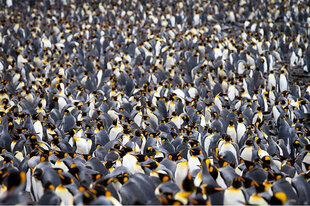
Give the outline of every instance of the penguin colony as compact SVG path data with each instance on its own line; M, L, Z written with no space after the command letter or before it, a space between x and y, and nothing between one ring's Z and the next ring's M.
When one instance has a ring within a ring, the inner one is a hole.
M214 205L261 204L310 204L310 134L309 130L310 92L309 74L310 62L309 34L310 30L310 5L301 0L284 1L280 0L225 0L220 2L211 0L163 1L148 0L112 1L79 1L67 0L21 1L8 0L1 1L0 52L1 83L0 88L0 150L0 204L76 205L89 204L115 205L128 204L210 204Z

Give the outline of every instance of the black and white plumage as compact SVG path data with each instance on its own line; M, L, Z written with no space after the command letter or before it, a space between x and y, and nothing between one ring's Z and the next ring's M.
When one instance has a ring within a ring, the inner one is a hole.
M309 9L305 1L292 2L276 0L272 2L232 1L213 2L209 1L106 1L102 2L64 1L31 1L21 2L7 0L0 3L2 15L0 33L0 203L8 204L210 204L310 204L307 195L310 163L309 156L309 118L310 105L309 68L310 60L307 31Z

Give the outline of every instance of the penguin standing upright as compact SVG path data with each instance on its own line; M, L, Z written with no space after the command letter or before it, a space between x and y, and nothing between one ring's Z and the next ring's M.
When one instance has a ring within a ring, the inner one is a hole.
M261 185L254 181L253 181L252 185L253 183L255 187L255 192L250 196L248 202L251 204L264 205L268 205L268 202L261 196L258 194L265 192L265 190L264 192L265 188L264 185Z
M256 159L256 155L255 154L257 153L255 149L253 143L254 145L253 140L250 139L246 140L245 145L244 147L240 149L240 158L244 159L243 160L251 162L255 160Z
M282 67L280 71L279 84L277 85L279 85L278 89L279 87L279 92L281 92L288 91L289 87L288 81L287 70L285 67Z
M57 196L55 192L54 193L55 187L49 182L48 181L44 187L44 192L42 196L38 202L38 204L42 205L59 204L61 203L61 199Z
M182 183L185 178L186 178L188 171L188 161L186 160L180 160L177 164L176 170L174 176L175 182L180 189L182 184Z
M232 142L239 143L239 139L234 125L234 121L232 119L231 121L230 119L229 124L227 128L227 131L226 132L228 136L229 134L232 139L234 141Z
M110 140L112 140L116 139L117 136L122 132L123 128L121 124L116 120L115 119L109 130L109 136Z
M137 158L131 154L129 154L129 153L125 155L122 160L122 165L127 168L128 168L128 169L132 174L139 173L143 173L144 175L144 170L142 168L139 164Z
M74 140L74 143L76 147L76 153L80 154L87 155L89 154L93 143L92 144L92 140L86 137L83 137L84 136L83 133L84 132L83 129L79 129L74 135L72 139ZM84 135L86 136L86 134Z
M202 154L200 153L202 152L198 149L193 149L193 148L189 150L188 165L189 173L192 174L194 170L200 169L201 165L201 163L200 159L198 155Z
M242 188L242 184L245 180L241 177L236 177L233 181L231 187L227 188L224 193L224 200L223 204L226 205L241 205L245 203L246 203L246 198L244 192Z
M224 139L220 141L219 140L218 146L218 150L219 154L223 153L227 152L225 151L231 152L232 156L229 158L233 158L235 163L238 159L239 155L239 149L238 145L234 142L233 141L229 135L225 134L223 136Z
M237 139L239 142L244 134L245 134L246 130L245 118L243 117L239 117L237 121L238 121L237 126Z
M55 192L60 198L61 200L60 205L73 205L74 201L74 198L70 191L65 187L61 184L60 185L56 187Z
M274 70L270 71L270 72L268 76L268 83L267 88L269 91L272 90L273 87L276 87L277 81L276 83L276 78L274 74Z
M41 122L38 118L38 115L35 115L35 118L31 118L36 122L33 123L34 129L38 137L38 140L41 141L43 137L43 127Z
M31 188L32 194L34 198L34 201L39 201L39 200L43 195L43 187L42 180L44 173L43 175L43 170L40 168L35 168L31 179Z

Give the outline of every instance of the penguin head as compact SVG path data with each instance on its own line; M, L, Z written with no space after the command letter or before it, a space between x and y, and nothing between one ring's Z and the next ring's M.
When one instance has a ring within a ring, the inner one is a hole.
M130 177L128 173L122 173L124 174L120 174L115 177L115 180L121 183L121 184L125 184L129 179L129 177Z
M54 191L55 190L55 186L49 181L48 181L44 184L43 189L45 190L43 191L50 190Z
M211 176L215 179L217 179L218 175L219 175L218 172L218 168L216 166L212 165L210 165L208 169L209 172Z
M265 156L262 158L261 159L262 162L268 165L270 165L271 161L271 158L270 157L266 155L267 156Z
M308 144L304 146L304 150L308 151L309 153L310 151L310 144Z
M255 167L255 163L250 161L243 160L245 164L247 169L250 171Z
M262 140L262 139L256 136L254 139L256 144L259 145L261 144Z
M168 154L168 158L172 161L175 161L183 159L182 158L181 154L184 152L182 151L178 152L176 152Z
M160 194L158 197L159 202L162 204L169 204L167 205L171 204L180 205L182 204L182 202L175 200L174 201L173 194L174 193L169 193L165 192L167 193Z
M156 151L154 147L150 146L146 148L146 155L149 157L154 157L156 153Z
M197 147L201 144L200 143L199 141L194 139L190 139L188 142L190 146L194 149L195 148L196 149L200 149Z
M8 182L7 189L9 193L13 192L15 188L16 188L24 184L26 180L26 176L25 172L13 171L8 174Z
M97 198L96 193L97 195L97 191L91 188L89 188L89 189L82 192L82 200L84 205L88 205Z
M72 178L72 176L70 176L65 173L64 173L62 169L57 168L57 171L59 176L61 180L61 184L64 185L68 185L73 183L74 181Z
M226 134L223 134L222 137L226 142L230 142L232 140L230 135Z
M212 185L206 184L202 184L204 185L201 185L202 190L202 194L209 195L211 195L217 192L222 191L223 191L223 188Z
M10 156L4 155L6 156L1 156L3 157L2 164L5 165L10 163L13 164L13 160L11 156Z
M297 149L299 149L301 145L300 146L300 141L299 140L295 140L293 143L293 147Z
M77 180L79 180L79 176L80 170L77 165L73 163L73 164L70 165L69 172L75 177L76 177Z
M272 197L270 199L269 204L274 205L283 205L285 204L287 199L287 195L283 192L277 192L275 193L274 193Z
M146 161L145 164L144 164L141 166L145 167L149 168L151 170L152 170L156 169L159 165L159 163L155 160L148 160L150 161Z
M189 172L188 172L186 176L181 185L181 189L182 189L186 192L191 192L195 191L196 187L195 187L193 178L192 177Z
M232 120L229 121L229 126L234 126L234 121Z
M236 188L240 188L243 184L244 181L245 183L245 179L243 177L239 176L237 177L235 177L232 182L232 184L231 182L232 187Z
M251 186L254 186L255 188L256 193L261 193L266 192L266 188L265 185L261 184L260 184L254 180L251 181Z
M285 176L281 173L275 173L274 176L275 180L279 180L283 178Z
M39 180L42 180L43 176L43 170L40 168L36 168L33 173L33 176Z
M143 162L147 160L148 160L148 156L143 154L135 154L134 156L137 158L138 162Z
M166 172L162 170L157 170L157 173L159 178L162 184L163 183L164 183L170 180L172 180L172 177Z
M245 144L248 146L253 146L253 140L251 139L247 139L249 140L246 140Z
M193 147L195 148L191 148L190 151L191 155L193 155L197 156L201 154L202 154L202 152L200 148L198 147Z
M44 153L43 152L40 156L40 162L49 162L49 158L48 154Z
M238 116L237 121L240 123L244 122L245 118L243 117L239 117Z
M27 139L31 142L30 143L34 145L37 141L37 139L36 135L32 134L33 135L28 135Z

